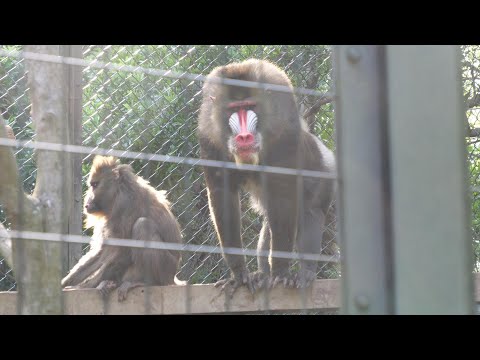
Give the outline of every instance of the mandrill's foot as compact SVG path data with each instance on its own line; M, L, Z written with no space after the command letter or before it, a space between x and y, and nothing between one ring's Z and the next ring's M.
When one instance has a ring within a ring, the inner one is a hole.
M300 269L296 275L295 276L295 287L298 288L306 288L311 286L313 282L316 278L316 272L310 270L304 269Z
M310 287L316 278L316 272L309 270L305 269L301 269L295 274L290 274L289 272L285 271L276 275L271 277L270 282L270 288L272 288L279 284L283 284L284 288L297 288L297 289Z
M255 292L256 291L269 287L269 274L259 270L250 274L249 275L250 281Z
M244 270L239 273L234 275L234 277L227 279L217 281L214 286L217 287L221 286L221 291L225 291L226 294L232 299L233 295L238 288L243 285L247 285L248 288L253 295L254 289L252 284L250 275L247 270Z
M106 297L110 292L116 288L117 288L118 284L114 281L108 280L104 280L96 287L101 293L103 297Z
M132 283L134 282L126 281L124 281L120 286L118 289L118 300L119 302L123 302L126 299L128 291L136 287L143 286L146 284L139 282Z
M286 288L291 288L295 287L295 276L287 272L285 273L279 274L271 276L270 281L270 288L273 288L279 284L283 285Z

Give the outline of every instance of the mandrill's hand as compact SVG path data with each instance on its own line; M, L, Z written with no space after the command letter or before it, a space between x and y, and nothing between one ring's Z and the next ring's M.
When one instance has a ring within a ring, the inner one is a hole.
M226 294L232 299L233 295L238 288L243 285L247 285L248 288L253 295L254 291L254 288L252 284L251 277L247 269L245 269L237 272L233 272L233 277L229 279L220 280L216 282L214 286L217 287L221 286L221 291L225 291Z

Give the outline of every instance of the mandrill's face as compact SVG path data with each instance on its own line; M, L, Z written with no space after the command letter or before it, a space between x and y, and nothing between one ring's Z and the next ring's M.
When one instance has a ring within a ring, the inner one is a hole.
M88 182L89 187L85 197L84 214L91 214L107 216L111 210L112 205L116 195L117 183L116 185L114 170L110 169L103 169L100 171L94 171L90 174Z
M251 100L243 100L241 101L235 101L228 104L229 117L228 121L229 127L231 131L231 135L228 140L228 146L229 150L234 157L237 163L252 164L258 164L259 160L259 152L261 148L261 135L257 130L257 125L258 119L256 111L256 102Z

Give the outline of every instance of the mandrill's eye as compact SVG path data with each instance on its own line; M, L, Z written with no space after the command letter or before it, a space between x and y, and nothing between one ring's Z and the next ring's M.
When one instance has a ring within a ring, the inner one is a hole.
M98 185L98 181L92 181L90 184L90 186L93 188L91 189L95 189Z

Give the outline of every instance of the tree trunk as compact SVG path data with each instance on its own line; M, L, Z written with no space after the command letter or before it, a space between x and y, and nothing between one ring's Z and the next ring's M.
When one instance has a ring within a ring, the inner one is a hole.
M37 174L36 185L32 195L24 194L15 159L11 147L0 146L0 201L5 208L7 216L11 220L13 230L58 233L66 234L71 201L67 185L71 183L71 163L69 153L41 150L36 151ZM12 238L13 262L18 288L19 299L16 310L20 314L61 314L63 305L61 287L62 268L61 263L62 243L27 239ZM68 143L68 127L66 111L65 82L63 65L43 61L27 60L28 83L32 105L32 116L37 142ZM25 45L25 52L59 55L59 45ZM3 119L0 125L0 137L7 137Z

